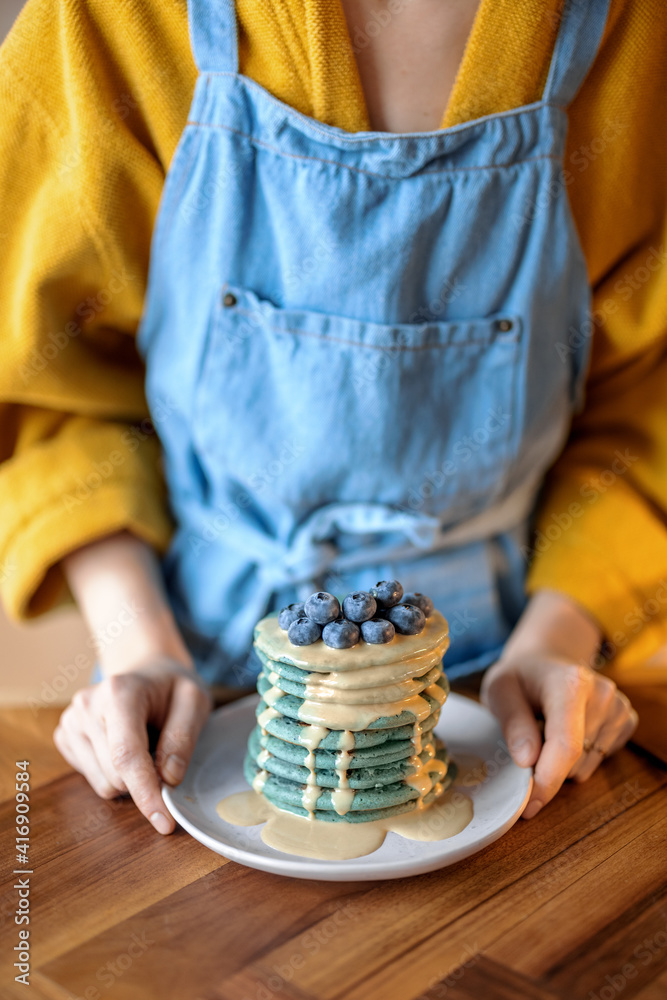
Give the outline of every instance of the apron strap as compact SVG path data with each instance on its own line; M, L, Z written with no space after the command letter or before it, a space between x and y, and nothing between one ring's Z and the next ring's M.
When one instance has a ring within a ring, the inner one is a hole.
M571 103L589 70L597 52L607 19L610 0L565 0L558 34L543 95L543 101L565 106ZM188 0L188 15L191 44L195 62L201 73L214 72L238 73L238 35L234 0Z
M200 73L215 72L238 73L238 45L235 0L188 0L188 17L191 45L195 62Z
M564 6L559 30L543 95L543 101L565 107L571 103L588 72L596 55L606 23L610 0L564 0Z

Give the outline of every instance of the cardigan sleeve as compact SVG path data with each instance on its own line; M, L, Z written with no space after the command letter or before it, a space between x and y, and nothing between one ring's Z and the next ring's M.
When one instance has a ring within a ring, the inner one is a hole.
M586 259L593 295L593 329L569 334L592 336L584 409L574 419L567 444L548 475L539 501L528 580L530 594L542 586L560 590L579 602L598 622L607 641L608 671L618 679L664 681L667 650L667 141L660 124L667 114L667 68L662 57L667 39L667 19L661 6L650 0L645 6L614 0L602 44L590 73L572 105L564 176Z
M529 594L542 587L557 589L573 598L597 620L606 640L606 656L612 658L613 675L619 678L628 670L635 681L639 680L638 670L667 643L667 338L660 322L645 347L616 368L589 379L586 406L574 420L568 444L549 473L540 500L532 544L533 558L528 577ZM657 241L651 249L645 246L621 266L622 273L644 275L652 264L658 269L651 275L653 308L649 303L639 311L648 326L651 322L651 313L663 311L667 286L667 260ZM606 302L614 311L613 324L631 323L628 313L638 306L618 292ZM609 276L610 288L625 289L626 279L616 273ZM645 679L656 681L655 669Z
M8 615L19 622L73 600L60 564L61 557L84 544L124 527L164 553L174 529L163 475L158 427L151 423L144 392L144 366L134 342L146 287L151 234L168 162L186 117L195 72L181 14L170 23L158 4L145 11L139 3L108 4L98 0L29 0L0 50L0 333L0 594Z

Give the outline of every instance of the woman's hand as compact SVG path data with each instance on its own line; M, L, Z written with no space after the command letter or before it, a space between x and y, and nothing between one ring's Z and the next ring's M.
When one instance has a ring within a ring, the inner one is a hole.
M501 659L485 672L480 691L481 700L498 719L512 757L521 766L534 766L534 787L522 816L527 819L533 817L557 792L566 778L584 782L604 758L622 747L634 732L639 718L628 699L609 678L591 668L602 638L599 629L580 607L564 595L555 591L541 590L533 596L504 649ZM544 743L536 717L536 712L544 716Z
M128 671L108 676L102 681L78 691L61 716L53 738L58 749L71 766L84 775L98 795L108 799L128 792L139 809L162 835L173 832L175 823L165 806L160 793L160 778L172 785L178 784L183 778L200 732L214 704L210 690L194 670L177 661L165 657L153 659ZM147 727L149 723L161 729L154 760L150 756Z
M176 826L160 795L160 778L171 785L181 782L199 734L214 703L210 690L196 672L193 660L178 630L164 586L160 564L154 549L127 530L119 530L83 546L62 558L63 570L92 635L106 636L109 624L124 624L111 641L100 642L96 652L105 680L77 692L61 716L53 740L67 761L85 776L98 795L108 798L127 793L160 833L171 833ZM148 723L161 730L153 762L149 752ZM126 623L128 606L134 612Z

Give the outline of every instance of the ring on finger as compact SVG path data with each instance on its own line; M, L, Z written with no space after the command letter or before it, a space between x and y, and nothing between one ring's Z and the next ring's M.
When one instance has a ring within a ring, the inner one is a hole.
M585 737L583 743L583 749L586 753L594 751L600 754L603 759L607 756L607 751L597 743Z

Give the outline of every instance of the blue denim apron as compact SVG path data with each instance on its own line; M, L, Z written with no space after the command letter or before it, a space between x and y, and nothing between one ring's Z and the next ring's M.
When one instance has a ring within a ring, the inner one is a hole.
M266 613L319 589L343 593L389 578L430 595L451 624L452 643L445 662L450 678L482 668L495 660L522 610L530 520L541 481L566 440L573 411L581 407L590 343L576 332L588 329L590 287L568 200L563 168L568 106L592 63L606 22L608 0L574 0L566 5L542 101L450 128L423 133L348 132L300 114L239 73L234 0L189 0L189 32L199 72L190 114L169 169L153 236L148 288L136 344L146 364L146 397L163 450L164 471L177 528L161 566L174 614L200 674L209 682L242 686L253 682L259 666L250 653L253 624Z

